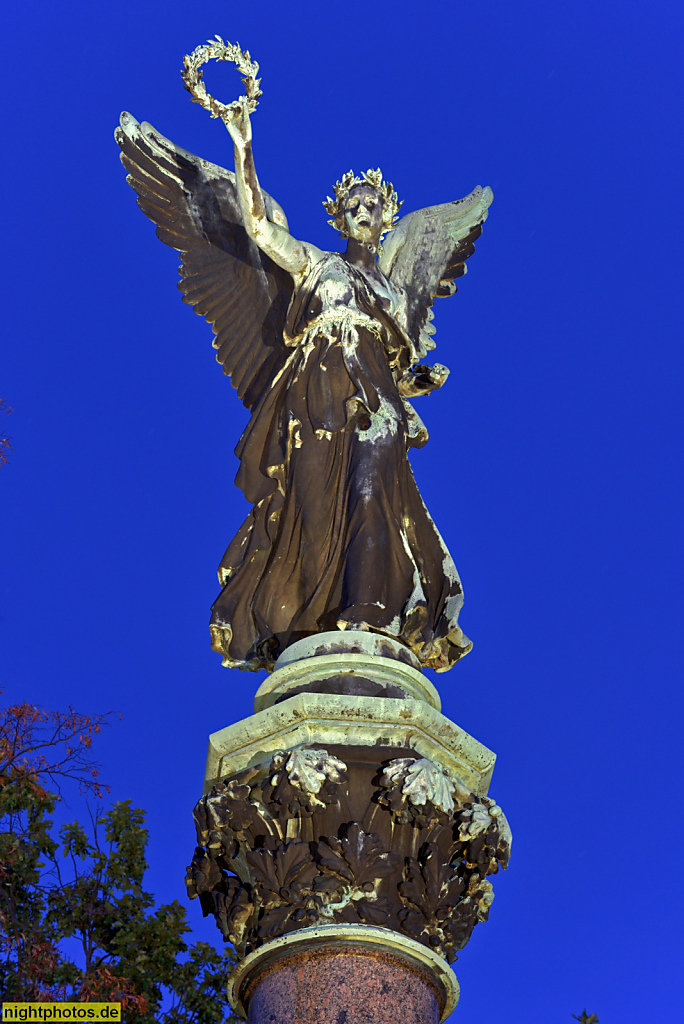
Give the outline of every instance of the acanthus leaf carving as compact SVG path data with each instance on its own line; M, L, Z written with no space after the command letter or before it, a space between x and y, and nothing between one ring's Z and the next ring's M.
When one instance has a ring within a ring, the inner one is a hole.
M212 914L225 939L237 947L243 942L245 931L254 910L251 900L249 888L238 878L221 867L217 851L198 847L192 862L186 873L186 885L190 899L199 898L204 917Z
M489 809L483 803L475 802L468 807L463 809L459 814L459 837L462 841L467 842L474 839L489 828L492 822L492 818Z
M215 916L225 939L237 947L243 942L245 932L254 912L254 907L251 901L249 890L234 876L229 876L225 882L226 892L203 893L200 900L205 917L210 913ZM209 901L209 897L214 897L216 902L213 907Z
M384 898L378 897L374 902L367 898L362 898L355 901L353 905L360 919L368 924L379 925L385 925L392 911L392 905L390 901Z
M307 814L323 811L327 805L338 802L336 787L346 780L347 767L344 762L330 754L327 750L314 748L296 748L288 751L278 751L273 756L267 777L261 785L265 802L276 804L288 815Z
M311 856L309 843L293 841L285 845L281 845L275 851L260 849L247 852L246 860L262 892L273 895L268 900L289 899L311 884L318 870ZM262 895L262 902L267 903L266 898Z
M347 826L346 835L341 840L331 835L317 844L316 856L323 873L315 882L315 889L320 899L321 913L328 918L338 913L345 920L352 922L360 919L369 923L384 923L390 915L392 907L388 900L378 896L377 889L378 882L396 870L400 863L400 858L385 849L376 835L364 832L355 821Z
M399 915L402 926L409 935L423 941L452 961L456 958L447 924L459 906L465 887L465 882L453 865L445 864L435 844L424 844L417 860L410 858L406 866L406 878L399 886L399 892L406 905Z
M488 920L490 908L495 896L492 884L487 881L481 881L478 893L478 898L477 902L478 908L477 913L478 921L484 921Z
M502 840L495 821L491 821L486 832L481 831L472 839L464 845L463 855L464 861L469 868L477 870L482 878L490 874L497 874L500 864L505 870L507 866L510 847Z
M396 820L402 823L414 822L420 827L428 827L433 823L445 823L453 816L456 806L460 806L472 796L458 779L446 768L437 762L424 758L399 758L391 761L385 766L380 778L380 785L384 791L379 796L379 802L391 810Z
M407 765L403 774L404 778L401 792L416 806L424 806L428 801L444 813L450 815L454 809L453 795L455 791L455 787L446 770L440 765L426 758L421 758Z
M317 850L319 861L325 870L338 874L343 879L361 887L364 883L372 884L375 879L382 878L391 873L397 863L397 858L385 849L376 835L365 833L356 821L349 825L344 838L329 837L318 843Z
M507 865L511 835L504 815L493 800L470 793L453 773L427 758L403 757L378 763L378 753L364 747L348 769L349 747L341 748L345 761L321 748L301 747L276 753L266 761L218 783L194 808L199 845L188 873L189 896L199 896L204 914L213 914L224 937L235 945L240 956L277 936L319 922L367 923L400 929L451 961L466 943L476 923L487 918L494 892L484 877ZM362 820L364 801L374 831L366 830L361 820L348 820L353 806ZM387 815L372 808L387 807Z
M210 793L202 797L198 802L193 811L198 840L201 845L207 845L212 833L220 834L227 829L235 833L238 839L243 841L247 830L251 827L258 827L260 822L259 810L251 800L251 788L249 783L257 773L257 769L250 768L227 782L220 781L215 784Z
M222 871L215 858L202 846L197 846L192 862L186 872L186 886L190 899L194 899L203 892L211 890L219 885L223 877Z
M311 887L317 871L308 843L294 841L278 847L274 850L257 850L248 852L246 860L254 879L257 901L262 911L255 926L259 939L266 940L283 931L290 920L310 924L316 920L318 915Z

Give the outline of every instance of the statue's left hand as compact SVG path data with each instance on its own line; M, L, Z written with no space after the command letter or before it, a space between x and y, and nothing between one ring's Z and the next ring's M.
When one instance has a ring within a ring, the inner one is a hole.
M449 369L442 364L436 364L432 366L425 364L416 364L398 380L399 392L409 398L427 394L440 388L445 382L449 375Z
M444 384L450 373L449 369L442 364L436 363L431 367L427 367L428 375L435 388L439 388Z
M238 148L243 148L250 143L252 138L251 123L248 105L247 97L241 97L240 99L231 104L227 109L226 115L223 119L234 143Z

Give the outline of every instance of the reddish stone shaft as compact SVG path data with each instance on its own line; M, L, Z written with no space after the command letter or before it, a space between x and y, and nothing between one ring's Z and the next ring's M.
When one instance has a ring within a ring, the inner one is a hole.
M247 994L248 1024L398 1024L438 1024L440 1017L440 1005L436 989L430 983L427 975L413 968L399 957L356 950L334 949L330 950L311 950L297 954L275 964L251 983Z

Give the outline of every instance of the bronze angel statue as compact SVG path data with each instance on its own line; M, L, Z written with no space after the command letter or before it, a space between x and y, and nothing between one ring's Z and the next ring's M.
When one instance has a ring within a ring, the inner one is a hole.
M116 136L139 207L157 226L158 238L181 253L180 287L184 300L212 325L217 358L251 415L235 450L240 463L236 482L253 508L220 561L221 592L213 605L210 626L213 646L228 667L271 670L280 652L298 639L328 630L371 630L402 642L426 667L446 671L473 646L457 624L464 596L456 567L420 496L408 459L408 449L425 445L428 432L409 401L443 386L449 370L423 361L433 347L433 298L453 295L487 214L492 191L478 187L464 199L419 210L397 219L398 196L378 170L345 174L324 206L347 246L343 252L326 251L291 236L283 209L259 185L254 164L250 116L256 101L246 96L220 111L234 143L235 173L195 157L124 112Z

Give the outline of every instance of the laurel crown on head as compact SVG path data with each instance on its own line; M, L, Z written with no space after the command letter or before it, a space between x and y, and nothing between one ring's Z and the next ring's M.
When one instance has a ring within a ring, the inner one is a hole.
M326 210L332 217L328 222L332 227L336 228L342 237L348 237L345 218L345 205L347 197L354 187L361 185L369 185L378 191L381 199L383 210L383 235L392 229L403 201L399 201L391 182L383 182L381 169L368 169L362 177L357 177L351 169L334 186L335 198L328 197L323 203Z

